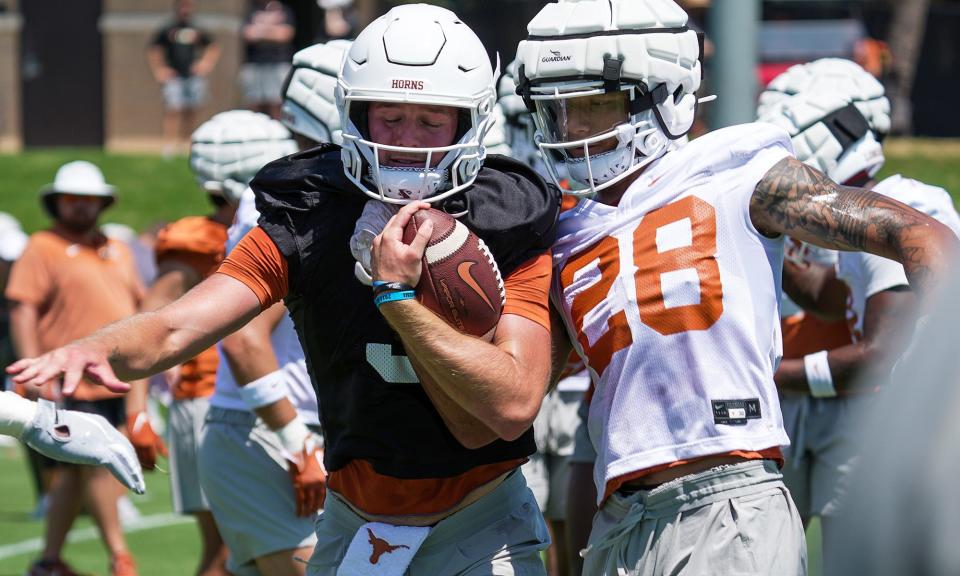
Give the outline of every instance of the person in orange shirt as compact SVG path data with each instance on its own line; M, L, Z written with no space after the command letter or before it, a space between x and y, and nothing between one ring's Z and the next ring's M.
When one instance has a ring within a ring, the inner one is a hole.
M43 206L54 221L51 228L32 235L22 255L12 268L5 295L11 303L11 330L18 357L30 357L90 334L99 328L135 313L143 291L129 251L123 244L109 240L100 232L97 222L99 215L116 200L114 188L106 183L100 170L90 162L77 161L64 164L58 171L54 183L41 190ZM136 574L134 562L128 551L117 512L117 502L122 490L108 470L102 467L79 467L70 465L63 467L50 492L44 548L41 557L29 570L29 576L73 573L60 557L66 537L82 505L91 512L110 555L111 574ZM102 415L115 427L123 428L125 420L124 396L84 381L73 396L63 399L63 408ZM59 384L55 379L44 383L42 394L45 398L59 399ZM36 396L37 390L23 390L28 396Z

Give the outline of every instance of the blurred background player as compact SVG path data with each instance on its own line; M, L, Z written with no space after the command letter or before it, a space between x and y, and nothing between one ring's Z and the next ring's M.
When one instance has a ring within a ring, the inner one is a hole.
M812 340L788 341L786 335L797 335L798 329L785 333L785 356L775 377L782 397L791 399L784 403L784 417L792 444L784 454L790 461L783 475L805 522L813 515L821 517L825 566L833 565L837 535L833 520L841 509L849 487L850 475L860 454L856 429L862 414L874 405L875 392L885 385L890 367L906 346L904 326L910 326L915 302L902 266L898 262L863 253L845 252L824 255L802 243L795 243L792 257L784 264L784 289L814 317L843 323L848 330L844 337L822 322L818 331L803 317ZM860 186L891 197L940 220L956 234L960 233L960 221L947 191L896 175L878 182L874 177L885 162L881 144L890 125L889 105L880 82L854 62L836 59L825 59L793 67L772 81L762 98L758 113L760 120L779 125L790 133L798 159L826 172L828 176L843 184ZM786 344L803 349L786 356Z
M164 155L169 156L182 150L188 142L189 136L194 128L196 110L205 102L207 94L207 78L219 59L220 50L210 34L194 24L195 0L173 0L174 17L172 21L157 32L147 50L147 60L154 78L162 86L164 105L163 127Z
M158 277L145 298L143 309L147 311L156 309L177 299L217 269L225 254L228 227L233 220L241 190L260 166L289 150L275 145L276 140L289 140L287 131L263 115L246 111L231 111L218 114L200 126L192 135L191 166L202 189L206 191L215 211L209 216L184 218L165 227L158 235L155 248L157 257ZM201 485L199 454L210 397L213 393L218 362L216 347L210 347L180 367L179 373L173 380L173 400L169 410L170 469L175 512L195 515L201 532L203 545L197 574L211 576L226 574L227 552ZM154 465L148 419L145 412L140 412L129 425L135 429L139 425L145 432L132 435L135 440L143 437L144 445L139 446L144 467L149 469ZM238 149L236 142L241 134L245 139L243 150ZM235 180L231 178L238 174L246 176Z
M300 575L306 566L294 558L308 558L314 545L313 516L321 503L325 480L317 453L322 454L322 442L313 432L319 428L316 398L296 334L282 304L276 304L219 344L220 362L205 435L201 448L201 482L210 496L211 508L230 552L229 570L234 574ZM252 115L235 123L233 137L222 148L242 157L247 146L269 146L271 158L261 157L262 163L296 151L296 145L285 127L263 115ZM258 218L251 189L243 190L235 219L228 233L228 253L255 224ZM248 183L260 166L250 166L241 171L222 170L209 176ZM329 66L337 66L343 50L331 50ZM271 133L272 142L256 142L254 135ZM294 75L314 70L294 68ZM305 495L312 496L312 508ZM298 118L306 123L307 115ZM303 454L306 447L310 458Z
M293 40L295 32L293 12L279 0L251 0L251 7L242 29L242 35L244 43L244 63L241 68L240 73L244 102L251 110L264 113L275 119L279 119L283 84L288 72L293 51Z
M823 568L831 574L869 574L873 576L950 576L960 573L960 557L957 546L960 535L960 500L952 495L960 469L960 461L955 457L960 447L960 420L956 416L960 407L960 359L957 353L956 331L960 318L960 267L955 264L952 282L940 295L939 301L921 309L926 321L919 322L908 352L899 359L884 394L878 394L870 416L855 431L861 448L856 468L851 475L849 492L838 516L830 545L835 551Z
M323 11L323 29L321 34L318 30L318 40L332 41L354 37L357 20L354 8L354 0L317 0L317 4Z
M57 172L54 182L41 190L41 203L53 222L51 228L34 234L10 274L5 294L11 303L11 327L16 354L22 358L53 349L135 313L143 292L130 252L122 243L110 240L101 233L97 224L100 214L116 201L115 189L106 183L100 170L90 162L77 161L64 164ZM92 515L110 556L110 570L113 575L136 574L135 564L128 550L118 515L117 501L123 490L107 469L98 467L62 465L50 490L43 553L30 569L30 576L73 573L60 557L64 542L82 506ZM84 381L73 397L62 399L63 408L102 415L114 427L123 428L126 421L124 396ZM45 398L59 399L59 382L50 381L42 393ZM32 398L37 393L30 389L20 391Z
M341 144L339 111L333 96L337 83L337 77L343 54L350 47L350 42L345 40L336 40L323 44L317 44L299 51L293 56L292 68L284 85L283 98L281 106L281 121L291 131L299 149L305 150L323 143Z

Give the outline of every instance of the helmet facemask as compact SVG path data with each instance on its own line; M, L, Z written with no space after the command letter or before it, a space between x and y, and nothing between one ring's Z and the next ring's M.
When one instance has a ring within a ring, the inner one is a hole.
M394 204L404 204L414 201L437 202L471 186L478 173L487 154L482 142L493 122L492 112L493 100L492 96L482 99L472 108L458 107L458 126L452 145L430 147L403 147L374 142L370 136L365 117L369 101L344 97L345 129L343 133L343 153L345 169L348 178L369 196L381 201ZM423 166L387 166L380 162L380 151L395 152L423 157ZM449 105L439 102L435 105Z
M643 84L623 84L612 87L600 80L530 87L530 97L536 108L535 118L538 127L537 142L544 156L548 171L559 186L561 165L572 181L566 193L581 196L594 194L617 183L651 163L667 150L671 137L665 129L657 108L658 103L668 96L665 86L650 93Z

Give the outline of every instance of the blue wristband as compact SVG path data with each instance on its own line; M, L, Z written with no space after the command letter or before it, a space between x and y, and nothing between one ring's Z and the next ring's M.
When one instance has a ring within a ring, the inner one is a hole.
M388 292L378 295L374 300L374 302L378 308L384 303L412 299L416 297L416 292L411 290L406 291L400 291Z
M388 281L376 280L372 282L372 288L376 288L385 285L389 283Z

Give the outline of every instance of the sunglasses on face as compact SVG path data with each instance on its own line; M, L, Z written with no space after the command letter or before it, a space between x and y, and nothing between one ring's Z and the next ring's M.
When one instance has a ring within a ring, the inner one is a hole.
M99 196L87 195L61 194L59 201L69 204L98 203L102 202L102 197Z

